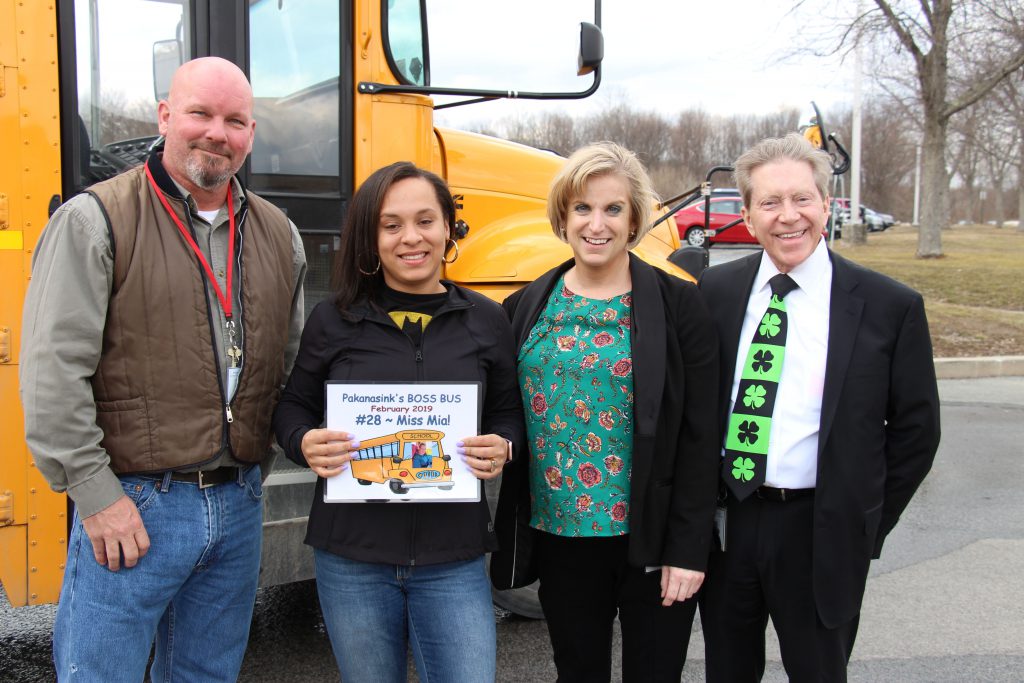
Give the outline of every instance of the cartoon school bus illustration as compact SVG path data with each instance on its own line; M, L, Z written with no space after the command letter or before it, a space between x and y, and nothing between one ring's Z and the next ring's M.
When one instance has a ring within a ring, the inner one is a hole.
M409 488L432 487L448 490L452 488L452 472L449 462L451 457L443 452L441 441L444 432L409 430L364 440L351 463L351 475L362 485L387 482L392 492L397 494L406 493Z

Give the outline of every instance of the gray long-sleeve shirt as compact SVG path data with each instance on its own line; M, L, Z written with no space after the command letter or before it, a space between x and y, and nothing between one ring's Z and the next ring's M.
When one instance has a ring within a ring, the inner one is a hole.
M19 377L27 443L39 469L55 491L67 491L83 518L103 510L123 495L122 486L111 468L108 453L99 445L104 435L96 422L96 411L90 378L95 374L101 355L104 328L113 279L113 254L104 216L96 198L84 193L71 199L56 211L43 232L33 256L32 275L25 301ZM198 212L194 199L180 185L178 189L188 201L197 243L212 267L219 286L225 288L229 225L226 205L220 209L210 225ZM283 362L286 377L296 356L304 318L303 282L307 263L297 227L290 223L293 249L293 295L289 337ZM221 376L227 381L225 345L226 319L211 286L208 304L215 320L214 334L222 367ZM238 464L226 448L202 470ZM236 214L242 199L241 187L233 180L233 201ZM237 261L233 282L234 308L238 310L239 281ZM245 318L239 322L244 335ZM151 306L159 308L162 302L154 301Z

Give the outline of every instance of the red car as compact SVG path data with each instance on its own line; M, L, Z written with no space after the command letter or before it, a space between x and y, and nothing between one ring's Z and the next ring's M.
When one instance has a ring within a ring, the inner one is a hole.
M757 244L756 240L750 233L742 221L732 227L722 231L729 224L740 219L741 198L737 196L711 197L710 234L706 234L704 223L704 200L699 200L680 210L674 216L681 240L690 245L703 246L706 238L715 243L744 243Z

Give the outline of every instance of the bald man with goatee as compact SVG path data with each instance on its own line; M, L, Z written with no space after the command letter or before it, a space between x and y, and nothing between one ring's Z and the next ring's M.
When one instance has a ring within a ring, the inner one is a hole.
M54 628L54 660L59 681L143 681L154 640L153 680L236 681L245 649L258 579L262 532L262 478L269 463L270 419L280 386L293 362L302 325L305 258L298 232L281 211L245 189L236 175L252 148L255 131L252 90L242 70L226 60L210 57L189 61L176 71L168 98L158 105L158 127L164 140L142 165L91 187L56 210L36 248L26 302L20 378L28 444L39 469L54 490L66 492L76 505L65 575Z

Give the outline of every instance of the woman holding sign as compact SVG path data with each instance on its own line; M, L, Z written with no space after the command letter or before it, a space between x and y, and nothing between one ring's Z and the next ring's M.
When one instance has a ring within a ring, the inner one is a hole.
M505 300L518 350L518 373L530 447L505 470L497 515L501 552L492 556L492 582L501 589L523 586L540 578L539 598L547 620L559 681L610 681L612 626L617 614L622 628L623 681L679 681L708 553L717 491L717 341L714 326L695 286L644 263L629 252L648 232L655 199L648 176L634 154L612 143L598 143L576 151L556 178L548 198L548 216L556 236L572 248L574 257Z
M497 548L485 496L476 502L325 503L325 480L352 471L351 461L372 449L360 449L360 437L369 442L381 429L349 424L344 431L325 429L325 381L334 380L357 382L479 382L480 435L462 435L453 458L466 463L460 474L483 480L497 477L512 455L512 444L523 440L522 412L517 390L510 326L500 307L481 295L440 279L444 257L451 250L450 262L459 254L450 232L455 220L454 201L443 179L403 161L375 171L360 187L349 206L334 274L336 294L316 307L305 326L295 366L273 419L278 440L292 462L309 467L319 476L305 539L314 549L317 585L325 621L342 678L351 683L406 680L406 648L410 645L423 680L493 681L495 677L495 625L483 555ZM433 448L418 437L408 445L409 457L422 457ZM400 446L387 453L401 461Z

